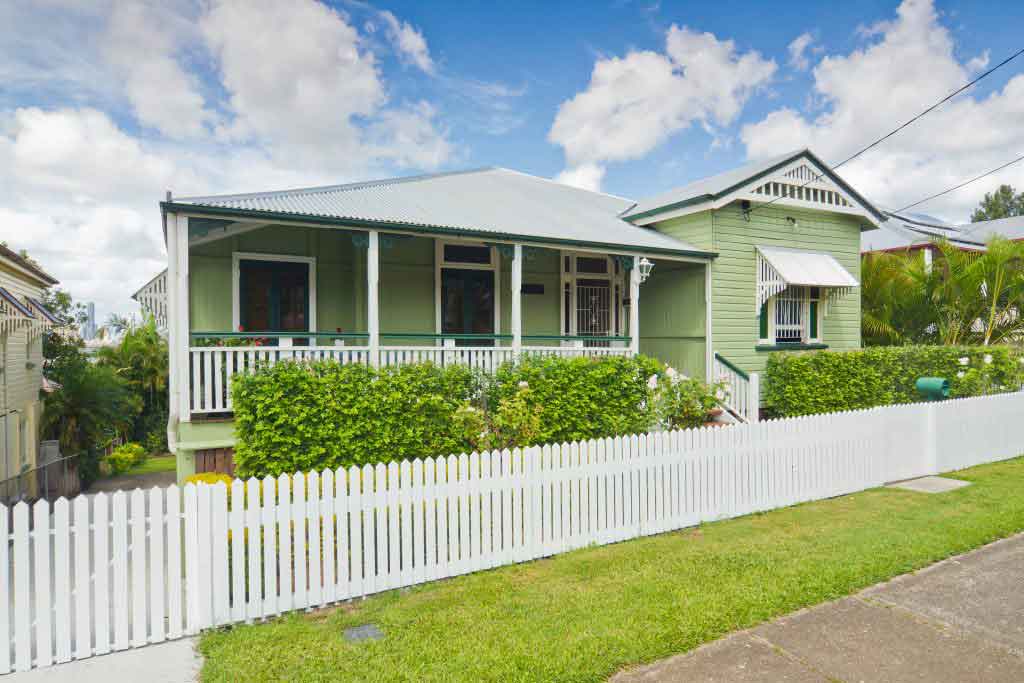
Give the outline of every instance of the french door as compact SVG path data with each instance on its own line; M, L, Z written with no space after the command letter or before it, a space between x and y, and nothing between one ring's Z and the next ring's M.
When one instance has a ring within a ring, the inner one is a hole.
M490 270L443 268L441 272L441 311L442 333L449 334L495 334L495 273ZM494 340L456 339L457 346L494 346Z

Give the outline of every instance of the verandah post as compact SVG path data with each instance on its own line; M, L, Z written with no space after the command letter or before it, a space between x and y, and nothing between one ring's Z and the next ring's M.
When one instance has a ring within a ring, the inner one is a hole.
M513 355L518 356L521 351L522 343L522 271L523 249L521 244L514 244L513 249L513 255L511 275L511 288L512 292L511 303L511 326Z
M169 233L173 228L176 234L174 259L176 267L176 278L172 286L176 289L175 308L172 325L176 326L177 332L172 353L177 355L176 371L177 375L178 415L181 422L191 421L190 350L190 331L189 254L189 242L188 217L180 215L169 215L168 219L174 218L174 225L168 224Z
M378 288L379 284L379 233L375 230L370 230L368 236L367 263L367 312L368 320L367 324L370 364L375 367L379 366L380 358L379 310Z
M630 271L630 308L629 321L630 343L630 353L634 356L639 353L639 305L640 283L639 257L633 257L633 265Z

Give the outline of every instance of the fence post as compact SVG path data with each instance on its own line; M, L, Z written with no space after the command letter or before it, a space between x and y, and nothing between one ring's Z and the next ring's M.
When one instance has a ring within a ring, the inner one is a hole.
M925 404L925 432L924 436L925 458L925 473L931 475L938 474L939 470L938 465L937 438L936 403L930 402Z
M747 404L748 408L748 421L755 424L759 421L760 389L759 373L755 372L751 372L749 376Z

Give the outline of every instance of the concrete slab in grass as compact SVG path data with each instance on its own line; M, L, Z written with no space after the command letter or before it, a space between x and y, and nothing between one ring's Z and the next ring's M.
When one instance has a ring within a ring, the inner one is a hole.
M970 482L942 477L936 476L927 476L919 478L891 484L888 486L890 487L925 493L941 493L961 488L970 485Z

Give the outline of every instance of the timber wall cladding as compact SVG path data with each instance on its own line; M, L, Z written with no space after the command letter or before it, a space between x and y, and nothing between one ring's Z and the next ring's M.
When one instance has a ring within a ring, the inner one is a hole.
M309 609L406 586L746 514L851 493L886 483L1014 457L1024 452L1024 392L906 405L729 426L392 463L241 481L136 490L0 508L0 614L0 672L21 671L195 634L206 628L265 619L292 610Z
M212 472L226 474L233 476L235 468L233 460L234 452L234 448L228 446L227 448L205 449L195 451L195 472L199 473Z

